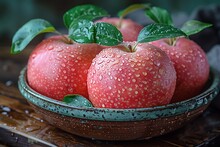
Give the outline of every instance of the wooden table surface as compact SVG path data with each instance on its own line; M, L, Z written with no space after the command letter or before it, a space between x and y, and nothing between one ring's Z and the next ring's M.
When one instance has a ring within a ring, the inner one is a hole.
M115 142L113 141L103 141L88 139L73 135L65 132L50 125L46 122L37 114L33 110L28 104L25 99L21 95L17 87L17 79L20 71L26 64L29 51L12 57L8 53L7 47L0 56L0 146L62 146L75 146L79 147L90 146L88 147L97 146L109 146L120 147L124 146L128 147L137 146L164 146L168 147L191 146L214 146L220 144L220 110L216 108L213 104L209 106L207 110L200 116L183 127L175 131L165 135L146 140ZM220 99L219 95L216 99Z

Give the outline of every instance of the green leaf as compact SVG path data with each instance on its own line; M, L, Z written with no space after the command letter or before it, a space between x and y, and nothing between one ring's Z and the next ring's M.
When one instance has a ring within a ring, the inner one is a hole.
M95 24L95 31L96 37L95 35L96 43L103 45L110 46L112 46L117 45L121 43L122 41L123 43L123 38L121 32L114 26L108 23L100 22Z
M70 25L69 32L69 38L79 43L97 43L102 45L111 46L117 45L123 41L122 35L120 31L114 26L108 23L101 22L97 23L94 24L92 21L86 20L82 19L84 20L76 20L79 22L74 22Z
M152 20L156 23L171 25L173 25L173 22L171 16L168 12L167 10L157 7L152 7L151 9L147 9L146 11L146 15Z
M94 25L92 21L81 19L83 20L78 20L75 22L74 22L70 25L69 32L69 38L70 38L75 41L79 43L94 43L95 41L95 37L94 39L95 33L95 29Z
M87 5L83 5L77 6L67 11L63 16L64 23L67 28L69 28L72 22L77 19L84 19L93 20L97 18L107 16L109 15L107 11L99 7L89 4Z
M163 24L151 24L143 28L139 34L137 41L137 42L141 43L145 42L149 42L157 40L164 38L172 38L182 36L187 36L184 32L179 29L172 27L174 26Z
M148 4L134 4L130 6L123 10L118 13L118 15L121 19L122 18L128 14L134 11L141 9L145 9L150 7L150 5Z
M74 95L66 95L63 100L63 102L69 105L79 107L93 107L92 103L87 99L86 98L82 96L77 94L72 94Z
M206 23L201 22L196 20L191 20L187 21L182 27L181 30L187 34L188 36L194 34L195 34L203 30L204 29L212 26L212 24Z
M39 34L49 32L54 32L56 31L54 27L47 21L42 19L35 19L31 20L22 26L15 34L12 40L12 42L11 53L14 54L20 53L30 42L31 40Z

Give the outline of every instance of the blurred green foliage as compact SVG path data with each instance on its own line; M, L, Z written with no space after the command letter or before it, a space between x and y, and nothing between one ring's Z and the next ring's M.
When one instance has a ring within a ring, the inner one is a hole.
M52 9L48 9L46 5L44 6L37 3L37 1L33 0L0 0L0 39L4 41L8 41L5 39L10 39L17 30L25 23L29 20L33 18L38 17L49 18L52 14L53 16L53 11Z

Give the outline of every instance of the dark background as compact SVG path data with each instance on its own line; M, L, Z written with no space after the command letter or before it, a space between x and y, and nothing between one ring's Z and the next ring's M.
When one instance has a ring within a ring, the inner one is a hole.
M57 0L0 0L0 48L3 46L10 46L12 37L17 30L25 23L31 19L36 18L42 18L47 20L53 24L58 30L62 30L66 31L64 27L62 19L62 15L69 9L77 5L82 4L95 4L102 7L108 11L112 16L116 16L118 11L125 8L133 3L150 3L157 6L165 8L170 12L171 12L176 26L180 26L183 22L191 17L195 17L195 13L197 13L199 8L204 8L216 6L220 4L219 0L167 0L165 1L159 0L101 0ZM141 24L145 25L149 22L143 13L137 12L130 16L130 17ZM210 20L204 20L206 21L213 22ZM33 41L38 42L36 39Z

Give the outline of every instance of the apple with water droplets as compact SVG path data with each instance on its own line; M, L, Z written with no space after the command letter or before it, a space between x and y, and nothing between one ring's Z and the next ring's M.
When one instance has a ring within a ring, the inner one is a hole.
M115 47L103 49L93 60L88 72L87 84L88 86L89 99L95 107L108 108L143 108L157 106L161 105L165 105L169 103L173 95L176 83L176 73L172 63L166 53L160 49L154 46L150 45L146 43L139 43L136 47L135 42L130 42Z
M188 38L180 37L167 37L164 39L158 40L150 43L160 48L165 51L170 58L174 65L175 69L177 73L177 80L176 89L173 97L171 102L173 103L188 99L199 94L203 89L208 79L209 75L209 65L205 53L202 49L197 43L193 41ZM150 19L159 24L165 24L174 26L171 16L168 11L162 8L156 7L152 7L146 11L146 14ZM180 29L188 36L198 33L204 29L212 26L211 24L202 22L195 20L187 20Z
M56 100L63 100L68 94L81 95L83 99L88 98L87 83L87 73L93 59L100 51L108 46L116 45L122 42L122 36L119 30L111 24L103 23L94 23L90 20L97 18L93 15L98 13L98 16L105 16L106 14L103 10L92 5L83 5L65 12L64 22L68 29L68 34L62 34L55 29L48 21L41 19L35 19L31 20L22 26L16 33L13 38L11 52L14 54L20 53L34 37L42 33L53 32L60 35L55 35L44 40L39 44L37 46L30 55L27 67L27 80L30 87L41 94ZM91 19L78 19L85 15L86 15Z
M176 38L175 40L165 39L158 40L151 43L151 44L156 46L160 48L167 53L174 65L175 69L177 73L177 82L175 92L173 97L172 102L176 102L191 98L192 97L200 93L201 91L204 87L208 79L209 75L209 64L207 59L205 53L200 46L193 41L189 39L185 38Z
M134 21L130 19L124 19L120 20L120 18L111 18L105 17L101 19L96 21L97 22L104 22L109 23L117 27L120 32L122 33L123 37L123 41L136 41L138 36L140 32L143 28L143 26Z
M87 73L90 66L92 62L92 60L103 48L99 45L94 43L82 44L77 43L73 42L71 43L67 42L63 36L54 36L44 40L39 44L36 47L31 54L29 58L27 69L27 76L28 84L35 90L40 93L53 99L62 100L65 95L70 94L79 94L87 98L88 98L87 85L86 81L87 79Z

